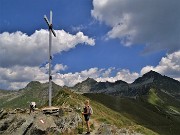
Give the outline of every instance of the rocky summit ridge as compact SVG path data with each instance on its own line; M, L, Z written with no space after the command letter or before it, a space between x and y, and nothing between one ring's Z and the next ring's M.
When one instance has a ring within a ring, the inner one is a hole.
M142 77L137 78L133 83L129 84L126 82L119 80L113 83L111 82L98 82L91 78L89 78L86 80L82 82L77 84L73 87L70 89L73 91L81 93L103 93L118 96L131 97L135 97L141 95L146 95L149 91L151 88L155 88L165 92L171 95L177 99L180 100L180 82L169 77L165 76L162 75L154 71L150 71L142 76Z
M57 115L49 115L45 114L41 111L37 110L34 112L30 114L28 110L24 109L5 110L1 110L0 113L0 134L5 135L40 135L51 134L55 135L63 133L73 133L74 131L78 126L78 125L82 120L80 116L75 112L71 109L66 108L61 108L61 110L59 114Z

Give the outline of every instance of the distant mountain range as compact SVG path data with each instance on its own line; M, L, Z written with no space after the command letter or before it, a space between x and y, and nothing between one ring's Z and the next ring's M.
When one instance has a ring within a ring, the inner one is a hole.
M176 100L180 100L180 82L171 78L166 76L162 76L162 75L154 71L150 71L134 81L133 83L129 84L123 81L119 80L113 83L111 82L98 82L91 78L89 78L82 82L77 84L73 87L70 88L66 86L64 88L70 89L72 91L83 94L84 93L102 93L110 95L124 97L133 98L137 98L142 96L146 96L150 93L150 89L155 89L165 94L175 98ZM0 90L0 100L1 102L0 107L7 106L12 106L19 107L15 105L17 104L23 104L23 106L26 106L29 102L33 100L37 102L41 105L43 105L47 103L48 95L48 83L44 83L43 85L42 83L35 81L31 81L25 88L15 91ZM63 87L56 85L58 84L53 83L53 97L57 94L60 89L63 89Z
M93 117L100 121L109 123L114 124L120 128L122 126L133 127L133 130L140 131L145 134L157 133L167 135L179 135L180 133L179 124L180 126L180 82L171 78L162 75L154 71L150 71L130 84L120 80L113 83L109 82L98 82L93 79L89 78L82 82L77 84L73 87L62 87L54 83L52 84L53 88L53 100L52 98L53 105L59 106L63 104L69 105L74 108L82 107L85 99L89 98L94 111ZM42 83L34 81L28 84L25 88L15 91L0 90L0 108L28 108L31 101L35 101L39 107L46 106L48 103L48 83Z
M103 93L118 96L131 97L135 97L148 94L149 90L152 88L154 88L162 91L180 100L180 82L171 78L166 76L162 76L162 75L154 71L150 71L142 76L142 77L136 79L133 83L129 84L123 81L119 80L113 83L109 82L98 82L91 78L89 78L82 82L77 84L73 87L70 89L73 91L83 93Z

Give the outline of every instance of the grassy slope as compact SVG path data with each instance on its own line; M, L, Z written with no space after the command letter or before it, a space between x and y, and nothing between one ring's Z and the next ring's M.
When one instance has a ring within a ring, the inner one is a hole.
M176 112L180 112L180 103L179 101L174 99L175 98L162 91L154 89L150 89L149 94L143 98L148 100L146 101L160 108L166 110L164 111L170 112L171 110L172 114L174 112L170 109L173 108Z
M134 122L150 129L160 134L169 135L179 135L180 133L180 127L179 129L180 122L176 121L178 120L173 116L163 110L165 108L158 108L155 106L141 99L141 100L130 99L124 98L115 97L107 95L99 94L85 94L85 96L86 96L93 100L97 101L114 110L118 112L124 116L130 119ZM159 97L159 99L157 99L157 94L156 96L153 92L150 98L149 101L153 102L157 102L156 101L168 104L169 99L170 97L166 95L166 100L168 101L164 101L162 97ZM171 106L175 106L176 109L178 107L172 104L175 104L172 102ZM161 105L160 105L161 107L163 106Z
M0 108L29 108L29 103L33 101L35 101L37 103L37 107L40 107L46 103L48 99L48 84L42 84L38 82L31 82L26 88L22 89L15 93L16 92L12 91L5 94L9 94L8 93L11 95L5 96L0 98L0 102L3 104L0 104ZM59 90L60 90L63 88L53 83L53 95L57 94Z
M142 133L147 134L155 135L156 133L144 127L137 124L130 119L128 119L124 113L120 113L115 111L108 107L96 101L92 98L90 98L91 105L93 109L94 114L93 112L92 118L98 121L107 123L115 125L120 128L124 127L128 129L137 131ZM64 90L59 92L53 99L53 105L59 105L57 106L64 104L69 105L75 109L80 113L84 105L83 103L87 97L85 96L74 93L73 93L67 89ZM102 96L102 100L103 100L107 97ZM76 109L79 108L80 108L80 110ZM108 101L107 99L106 101Z
M2 108L6 106L9 107L7 106L9 103L9 101L14 99L20 96L22 94L16 91L10 91L4 90L0 90L0 108Z

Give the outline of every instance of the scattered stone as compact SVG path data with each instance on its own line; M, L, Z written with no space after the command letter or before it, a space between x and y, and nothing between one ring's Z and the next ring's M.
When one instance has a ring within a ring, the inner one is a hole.
M0 120L5 118L8 114L9 113L5 111L1 111L3 112L0 114Z
M65 107L62 109L66 112L73 112L73 109L69 107Z
M0 115L4 110L3 107L0 111Z
M98 129L96 134L107 135L143 135L141 134L136 132L128 129L126 128L124 128L118 129L116 126L108 124L101 124Z

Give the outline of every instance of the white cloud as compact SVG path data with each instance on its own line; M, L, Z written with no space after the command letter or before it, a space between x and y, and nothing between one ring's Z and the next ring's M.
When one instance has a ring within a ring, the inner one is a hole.
M119 70L119 71L113 67L114 68L102 69L96 68L92 68L88 70L86 70L79 72L63 74L58 73L54 75L55 82L60 85L63 85L72 86L88 78L88 77L93 78L97 81L106 82L104 81L114 82L118 80L121 80L131 83L140 76L140 74L136 72L131 72L130 70L126 69ZM180 51L178 51L171 54L168 54L165 58L164 56L156 67L151 66L147 66L143 68L142 67L141 74L142 75L151 70L155 70L157 72L161 73L161 74L169 76L175 79L180 80ZM112 74L113 72L117 72L116 73L113 77Z
M104 77L100 77L96 79L97 81L102 82L109 81L110 82L114 82L118 80L127 81L125 82L131 83L140 76L139 75L139 74L135 72L131 73L128 69L123 69L118 72L117 73L114 77L110 76ZM109 71L109 70L110 69L106 70Z
M64 71L68 68L65 64L65 66L61 64L56 64L54 67L54 69L52 73L53 74L57 73L59 71ZM49 65L49 64L48 63L48 65Z
M38 80L42 82L46 82L48 77L48 74L44 73L44 67L42 68L36 67L20 66L12 66L14 67L6 68L1 67L0 70L0 76L1 88L8 89L17 89L25 87L26 84L33 80Z
M78 32L86 29L88 27L86 26L85 26L81 24L82 25L76 26L72 26L71 28L73 32Z
M167 54L167 56L162 58L158 65L156 66L147 66L143 68L142 67L141 74L141 75L145 73L151 71L149 70L153 70L164 75L166 75L180 81L180 50L171 54Z
M25 67L20 66L16 66L9 68L0 68L0 83L4 85L2 85L0 86L1 88L10 89L17 89L25 87L30 81L39 81L42 83L48 82L48 64L47 64L43 67L29 67L25 66ZM98 78L102 73L102 69L94 68L88 69L90 70L86 70L79 72L62 74L58 71L64 70L68 67L65 65L65 66L61 64L57 64L53 67L52 72L53 81L58 84L62 86L66 85L68 86L72 86L79 82L81 82L89 77L92 78Z
M68 73L62 74L61 71L65 71L68 67L65 65L60 64L56 64L52 69L53 77L53 81L59 85L64 86L64 85L69 86L73 86L76 84L85 80L89 77L94 79L99 82L106 82L104 81L114 82L118 80L122 80L131 83L141 75L145 74L151 70L153 70L162 74L173 78L180 81L180 51L178 51L171 54L167 54L167 56L162 58L158 65L156 66L149 66L143 67L140 73L140 74L136 72L131 72L130 70L126 69L117 70L117 69L113 67L106 69L92 68L78 72L72 73ZM9 68L5 68L1 67L0 70L0 86L1 88L12 89L17 89L25 87L31 80L39 81L42 83L44 83L48 81L48 64L47 64L42 67L38 67L38 66L34 67L22 66L14 66ZM112 74L117 73L114 75Z
M167 0L128 0L93 0L93 5L94 9L91 12L92 16L97 20L106 24L112 28L107 34L108 38L119 38L122 44L126 46L137 44L142 44L146 45L144 52L150 52L159 50L166 49L170 52L176 51L180 49L180 19L179 12L180 14L180 7L179 9L180 1L178 0L171 1Z
M116 68L112 67L108 69L103 73L102 72L102 77L105 78L110 76L113 70L116 70L114 69Z
M28 83L33 80L36 80L42 82L47 82L48 76L48 64L47 64L43 67L38 67L43 63L45 63L48 59L48 48L49 44L48 39L48 33L50 33L46 30L40 29L42 30L36 31L31 35L29 37L28 35L19 31L13 33L5 32L0 34L0 88L11 89L15 89L22 88ZM52 51L52 55L57 53L61 53L63 51L67 51L71 49L71 48L75 48L78 44L85 44L93 46L95 43L94 39L90 38L86 36L81 32L79 32L74 35L67 33L63 30L55 30L57 37L53 38ZM57 72L68 69L66 65L58 64L56 64L53 69L52 74L54 74Z
M63 86L64 85L69 86L73 86L78 83L83 81L89 77L92 78L96 79L97 78L102 74L102 69L95 68L91 68L88 70L84 70L80 72L71 73L63 74L58 73L54 75L53 79L55 83L56 83Z
M87 79L88 77L93 78L98 81L105 81L114 82L118 80L122 80L127 82L131 82L138 77L138 73L130 73L130 71L125 69L118 71L114 68L105 69L91 68L87 70L79 71L81 72L69 73L62 74L58 71L61 71L67 69L67 65L57 64L52 68L52 73L53 81L57 84L62 86L66 85L67 86L74 86L74 85ZM23 88L31 81L39 81L42 83L48 82L48 64L47 64L43 67L33 67L23 66L25 67L19 66L14 66L10 68L0 68L0 82L1 86L0 87L6 89L18 89ZM111 73L115 71L116 72L118 73L114 76L111 76Z
M130 73L130 71L126 69L125 69L118 71L116 75L115 76L111 76L112 71L117 69L113 68L110 68L106 70L105 69L91 68L92 69L82 71L80 72L71 73L63 74L58 73L54 75L54 82L60 85L73 86L76 84L85 80L89 77L90 78L92 78L99 82L106 82L104 81L114 82L118 80L122 80L130 83L134 81L138 76L139 78L139 74L134 72L135 73Z
M7 32L0 34L0 64L1 62L0 69L0 88L11 89L17 89L25 87L30 81L39 81L43 83L48 82L48 64L43 66L39 67L39 65L46 61L48 52L48 30L40 30L29 36L21 32L11 33L7 33ZM132 72L127 69L118 70L113 67L106 69L92 68L78 72L61 74L60 70L61 71L65 71L68 67L65 65L60 64L56 64L52 69L53 81L58 84L64 86L62 85L72 86L88 78L88 77L93 78L98 81L107 81L114 82L118 80L122 80L130 83L134 81L135 79L139 77L139 74L135 72ZM169 54L165 57L163 57L157 66L147 66L141 69L141 75L149 71L150 70L154 70L160 73L171 77L175 79L180 80L180 51L176 51L176 52ZM81 31L74 35L69 34L62 30L63 31L56 31L57 35L57 38L53 38L53 51L52 49L53 54L68 50L75 47L78 43L83 43L91 45L94 45L94 40L85 36ZM117 73L112 76L115 71Z
M19 32L11 33L5 32L1 34L0 35L0 59L1 67L10 67L16 65L25 66L29 66L33 67L34 66L38 66L44 62L47 61L48 57L48 31L42 29L36 32L29 36L27 34L17 31ZM67 33L63 30L56 30L57 37L53 39L52 50L52 54L60 53L63 51L67 51L72 48L74 48L76 45L84 43L90 45L94 45L95 43L94 39L90 38L86 36L81 32L79 32L75 35L70 35L72 34Z

